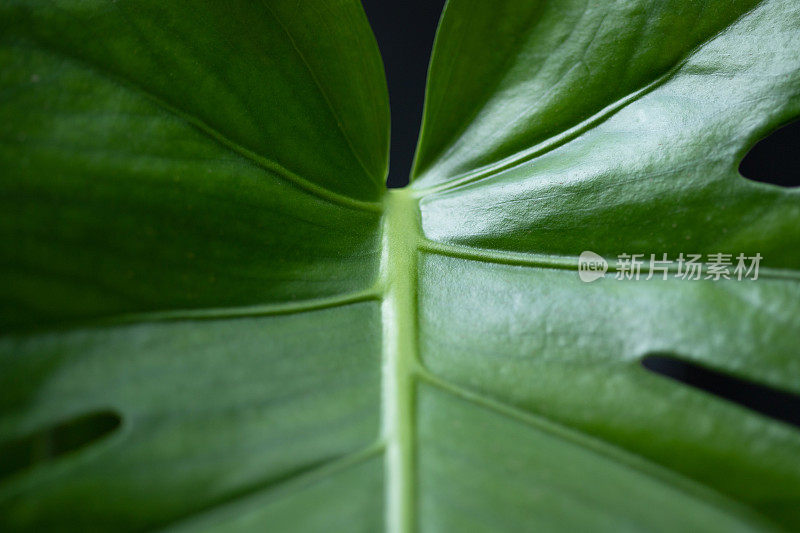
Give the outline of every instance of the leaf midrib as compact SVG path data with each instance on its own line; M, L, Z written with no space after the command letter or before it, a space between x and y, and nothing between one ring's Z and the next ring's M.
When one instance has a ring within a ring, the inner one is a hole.
M387 191L383 226L380 282L383 289L383 299L381 312L383 328L382 359L383 375L382 398L382 414L383 438L386 444L386 530L392 533L405 533L415 530L415 482L414 478L415 412L415 380L419 370L417 327L418 253L419 225L417 199L407 190Z

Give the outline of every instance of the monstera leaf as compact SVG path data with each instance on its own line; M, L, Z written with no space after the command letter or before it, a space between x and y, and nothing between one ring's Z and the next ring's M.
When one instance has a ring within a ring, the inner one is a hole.
M737 173L738 162L755 141L800 113L800 6L795 0L605 1L450 0L442 18L431 65L424 120L410 188L387 192L388 99L378 52L361 7L355 0L188 2L151 0L2 0L0 10L0 427L0 529L7 531L119 531L167 528L190 531L292 531L763 530L800 528L800 433L795 427L647 370L641 362L650 356L669 357L789 393L800 393L800 199L796 191L748 181ZM763 256L758 279L713 279L707 263L699 281L679 278L674 260L682 254ZM640 279L625 276L620 254L669 256L663 275L645 264ZM609 270L592 284L580 279L577 256L586 251Z

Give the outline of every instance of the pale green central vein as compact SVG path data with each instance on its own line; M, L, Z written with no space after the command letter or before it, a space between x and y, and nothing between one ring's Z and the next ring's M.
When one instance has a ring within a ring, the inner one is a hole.
M386 445L386 530L393 533L408 533L414 530L415 501L414 480L415 385L414 370L417 364L416 320L418 219L415 199L407 190L392 190L387 193L383 231L381 270L381 277L385 296L382 307L383 328L383 434Z

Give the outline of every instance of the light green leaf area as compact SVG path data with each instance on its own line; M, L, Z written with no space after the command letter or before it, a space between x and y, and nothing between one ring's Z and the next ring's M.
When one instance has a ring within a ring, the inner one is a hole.
M380 57L361 7L355 0L192 2L3 0L0 4L0 451L0 530L7 531L587 531L764 531L800 529L800 431L785 423L643 369L642 358L661 353L787 392L800 393L800 199L797 191L751 182L738 175L737 164L756 140L800 114L800 8L794 0L619 2L451 0L444 11L431 63L423 125L410 188L387 192L388 100ZM758 281L660 279L616 280L618 254L719 253L763 255ZM610 259L610 272L593 284L579 281L576 257L587 249Z

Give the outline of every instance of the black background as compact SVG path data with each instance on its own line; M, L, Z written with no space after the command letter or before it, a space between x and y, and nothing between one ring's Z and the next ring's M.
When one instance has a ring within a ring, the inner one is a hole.
M438 21L445 0L361 0L379 45L385 66L389 91L392 117L391 136L390 169L388 180L388 187L400 187L407 184L421 119L428 63Z

